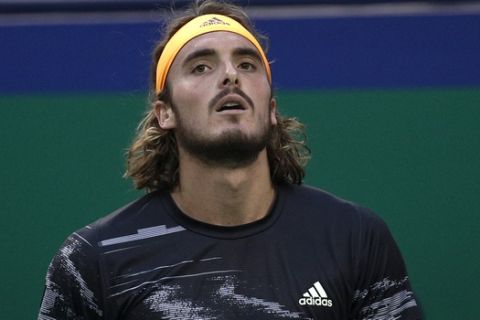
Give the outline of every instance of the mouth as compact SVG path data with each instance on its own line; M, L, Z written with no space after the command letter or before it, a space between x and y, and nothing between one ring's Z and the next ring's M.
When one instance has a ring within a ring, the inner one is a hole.
M227 112L229 113L234 112L238 112L243 111L247 109L245 105L245 104L240 97L226 97L225 99L221 99L215 109L215 111L220 113L223 112Z

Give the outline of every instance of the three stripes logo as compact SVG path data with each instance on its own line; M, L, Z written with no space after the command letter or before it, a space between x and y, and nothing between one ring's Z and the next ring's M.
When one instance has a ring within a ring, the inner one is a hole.
M212 18L204 22L199 26L201 27L205 27L215 25L230 25L230 24L224 21L219 18L215 17Z
M299 299L299 304L303 306L305 305L314 306L332 307L333 303L331 299L328 299L326 292L318 280L312 287L308 289L308 291L304 293L302 298Z

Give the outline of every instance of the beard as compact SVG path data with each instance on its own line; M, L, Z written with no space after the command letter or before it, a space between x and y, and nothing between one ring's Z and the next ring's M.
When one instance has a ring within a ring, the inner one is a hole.
M186 152L198 159L208 166L234 169L248 166L256 160L260 152L265 149L271 138L273 129L270 120L254 134L248 135L244 132L238 129L232 129L227 131L215 138L200 136L196 130L183 124L177 116L177 121L176 136L178 144L183 147Z

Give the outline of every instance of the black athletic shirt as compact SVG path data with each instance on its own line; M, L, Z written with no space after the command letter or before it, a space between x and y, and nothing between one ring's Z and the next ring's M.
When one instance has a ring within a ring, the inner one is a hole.
M385 224L368 210L312 187L285 185L278 186L277 197L268 215L263 219L244 225L232 227L213 226L192 219L178 209L168 192L162 191L153 192L84 228L74 233L67 239L53 259L48 269L44 294L38 319L126 319L130 320L171 319L316 319L329 320L364 319L379 320L420 319L420 313L399 250Z

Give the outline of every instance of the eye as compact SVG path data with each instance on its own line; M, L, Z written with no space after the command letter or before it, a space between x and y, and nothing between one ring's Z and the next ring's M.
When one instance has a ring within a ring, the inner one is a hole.
M201 64L197 65L193 68L192 73L196 74L200 74L204 73L210 69L210 67L204 64Z
M256 69L256 65L252 64L254 63L246 62L242 62L241 64L240 62L239 68L246 71L255 71Z

